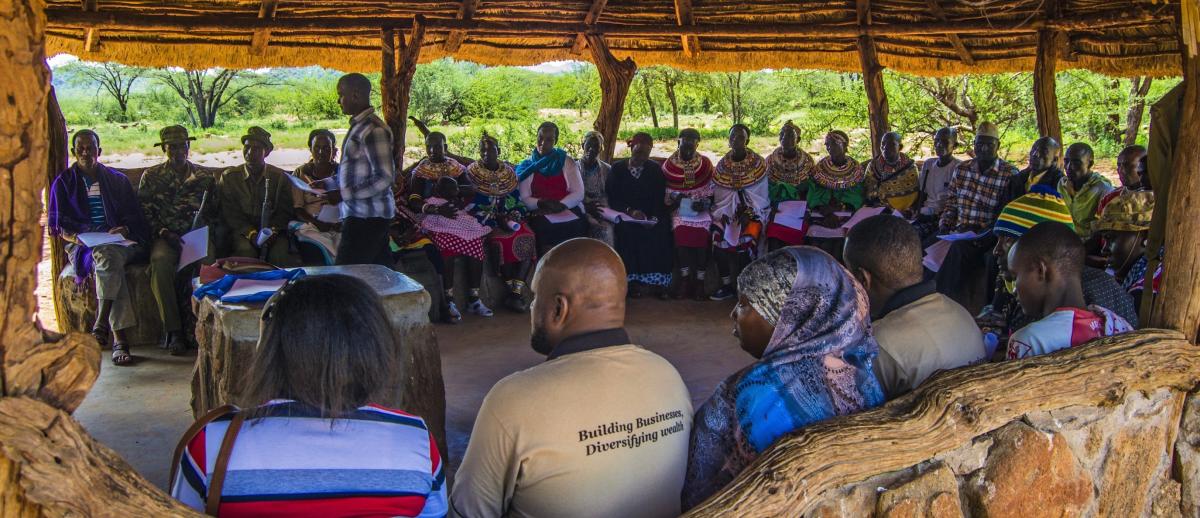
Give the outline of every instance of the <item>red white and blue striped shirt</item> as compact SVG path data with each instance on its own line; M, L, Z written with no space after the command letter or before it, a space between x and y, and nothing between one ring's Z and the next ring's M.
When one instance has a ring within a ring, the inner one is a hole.
M436 444L421 417L370 404L335 420L321 417L317 410L292 400L278 400L268 403L265 417L247 420L238 434L228 461L218 516L226 517L301 516L379 516L440 517L448 513L443 466ZM187 441L187 445L173 479L172 496L195 509L204 511L209 477L233 413L213 420Z

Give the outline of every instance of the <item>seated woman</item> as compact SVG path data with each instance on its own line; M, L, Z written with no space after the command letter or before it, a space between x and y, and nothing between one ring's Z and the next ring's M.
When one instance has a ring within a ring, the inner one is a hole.
M582 154L577 164L585 189L584 204L590 229L589 236L604 242L610 246L614 246L613 225L600 215L600 208L608 206L606 187L612 166L598 159L604 148L604 136L596 131L590 131L584 134L581 144Z
M714 204L712 210L712 217L714 225L714 247L722 286L710 296L710 300L723 301L737 296L731 276L752 259L757 251L762 227L768 218L770 209L769 190L765 159L747 147L750 136L749 128L742 124L735 124L729 130L728 139L730 150L716 165L713 177L714 186Z
M894 131L883 134L880 144L880 155L869 161L865 169L864 188L868 205L888 208L901 214L907 219L912 219L915 215L916 203L919 194L918 183L918 171L913 160L901 151L903 146L900 135Z
M836 259L813 247L789 247L771 252L747 266L738 279L739 300L732 314L741 348L759 360L719 383L713 395L696 413L682 498L683 509L690 509L721 489L778 438L812 423L878 406L885 399L871 366L879 348L870 331L867 294Z
M711 237L709 232L712 222L710 211L713 199L714 185L712 178L714 167L709 159L696 151L702 135L692 127L679 131L677 150L661 165L666 183L666 202L671 210L675 253L681 278L677 284L674 298L679 299L686 297L699 301L709 300L704 288L711 246Z
M436 182L442 178L449 177L461 183L466 181L462 176L466 168L458 161L448 156L446 138L441 132L429 132L425 139L427 156L410 169L407 185L408 197L407 204L412 212L419 213L424 205L424 198L434 195Z
M553 122L544 122L538 128L536 146L529 157L518 164L515 170L519 179L519 188L521 200L528 210L536 212L528 221L536 236L539 255L543 255L556 245L571 238L588 236L589 225L582 210L582 203L585 191L580 173L575 161L562 149L555 147L559 137L559 128Z
M98 306L92 333L102 347L107 347L111 337L112 363L125 366L133 361L124 332L137 324L125 272L126 266L142 255L149 238L149 232L132 186L126 176L100 163L101 149L99 136L90 129L75 132L72 138L72 153L77 161L53 180L49 193L48 220L49 235L63 238L70 269L74 274L76 284L82 284L93 275ZM78 237L84 233L97 233L120 236L119 243L99 244L91 248Z
M607 187L607 196L611 209L637 220L655 220L653 225L625 221L615 224L615 248L627 269L628 295L632 298L639 298L645 294L647 287L657 290L657 295L664 299L668 297L667 289L671 283L672 257L672 235L671 222L665 202L666 182L659 163L650 159L653 141L648 133L635 133L628 142L632 157L613 163Z
M214 516L443 516L448 512L442 458L422 418L375 404L392 390L403 369L389 319L376 292L363 281L344 275L303 276L280 289L264 307L261 337L247 379L249 408L220 407L199 420L183 436L174 456L170 493L184 504Z
M455 266L460 260L466 263L468 290L468 312L484 317L491 317L494 313L480 300L484 253L483 248L484 238L492 231L464 209L467 205L463 198L474 197L473 191L467 191L466 196L461 193L457 182L452 177L444 176L436 182L435 195L424 199L420 227L434 242L446 262L442 277L444 292L443 304L447 307L447 323L457 323L461 321L461 314L454 303L453 290Z
M293 198L296 220L289 223L289 229L299 244L300 254L305 264L316 264L333 265L336 258L336 252L340 237L340 223L336 221L323 221L317 217L328 204L325 198L304 191L293 186ZM337 151L336 138L333 133L325 129L318 129L310 132L308 140L311 157L309 161L297 167L293 173L296 177L308 184L320 187L323 182L336 174L338 165L335 159Z
M499 265L499 273L509 290L505 305L515 311L523 313L528 310L523 291L533 261L536 257L536 243L534 234L524 220L525 210L519 199L517 176L510 164L499 160L500 148L497 141L485 132L481 137L479 146L480 158L467 167L467 176L475 188L475 199L469 211L483 224L493 229L486 240L495 256L495 264Z
M789 225L775 221L774 215L778 213L781 203L805 199L808 182L814 166L814 159L808 153L798 147L799 130L789 119L779 131L779 146L767 158L770 202L775 213L766 229L769 250L774 250L785 246L803 244L805 228L795 228L795 224Z
M828 133L825 139L825 145L828 155L817 162L809 181L806 199L812 225L827 230L839 228L849 216L839 216L837 212L850 213L862 207L865 201L863 184L865 175L864 169L860 163L847 155L849 140L847 134L837 129ZM839 237L814 237L810 228L809 243L822 249L836 257L841 257L844 239Z

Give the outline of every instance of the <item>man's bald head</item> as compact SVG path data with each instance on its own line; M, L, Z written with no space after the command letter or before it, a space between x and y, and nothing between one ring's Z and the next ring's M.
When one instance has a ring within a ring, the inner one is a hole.
M540 259L532 283L534 298L531 308L532 346L539 353L548 354L562 339L592 331L622 327L624 322L626 287L626 272L623 262L612 248L600 241L588 238L575 238L562 243L552 249Z

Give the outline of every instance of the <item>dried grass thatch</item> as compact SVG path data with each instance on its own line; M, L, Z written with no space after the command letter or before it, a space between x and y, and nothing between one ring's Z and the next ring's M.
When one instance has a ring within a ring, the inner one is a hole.
M895 70L925 75L1022 71L1033 69L1039 29L1055 29L1062 33L1058 68L1084 68L1118 76L1178 74L1180 61L1175 15L1180 1L1118 0L810 0L786 2L775 0L470 0L458 1L382 0L83 0L47 0L47 53L70 53L87 59L153 66L254 68L258 67L319 65L342 70L373 71L380 69L380 27L408 28L418 14L428 21L420 61L450 57L491 65L527 65L554 60L588 59L582 33L601 33L617 58L631 57L641 66L660 64L701 71L730 71L769 68L813 68L860 72L857 37L864 32L874 37L881 65Z

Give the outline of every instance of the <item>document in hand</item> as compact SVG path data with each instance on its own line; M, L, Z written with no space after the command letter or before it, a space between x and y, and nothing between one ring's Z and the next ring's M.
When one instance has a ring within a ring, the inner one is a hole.
M922 261L923 266L936 273L939 271L952 245L952 241L943 240L939 240L926 248L924 257Z
M92 248L98 246L111 244L122 246L131 246L137 243L127 239L122 235L105 232L86 232L77 234L76 238L86 246Z
M809 228L807 236L818 238L841 238L845 237L845 230L843 226L832 228L822 226L814 222ZM852 215L850 212L843 212L839 211L834 213L840 218L846 218ZM820 215L814 215L815 218Z
M600 212L604 219L613 223L620 223L624 222L633 223L650 226L657 224L657 218L644 219L636 219L629 215L612 209L607 207L600 207Z
M774 217L773 222L779 225L797 230L803 230L805 215L807 211L807 203L804 201L787 201L779 204Z
M731 221L724 227L723 238L724 242L727 247L734 247L739 245L741 234L741 227L737 221Z
M973 240L986 235L991 231L989 230L985 230L980 232L964 232L941 235L937 235L938 239L946 241Z
M177 267L178 271L199 260L204 258L208 255L209 233L209 228L205 226L184 234L181 238L182 243L179 260Z
M573 221L578 219L578 216L573 212L569 210L565 210L557 213L546 214L545 217L550 223L558 224Z
M327 223L336 223L340 221L340 211L338 205L327 204L322 206L322 207L316 218L319 221Z
M293 174L287 174L286 176L296 188L304 192L316 195L321 195L326 193L328 189L317 188L313 187L297 176ZM328 186L329 182L327 178L324 183Z

